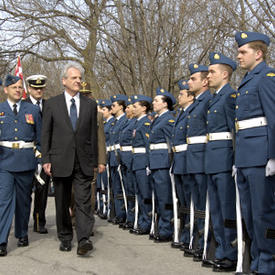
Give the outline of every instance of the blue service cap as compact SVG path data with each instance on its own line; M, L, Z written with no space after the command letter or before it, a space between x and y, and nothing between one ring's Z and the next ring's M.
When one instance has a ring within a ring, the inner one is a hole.
M21 78L17 76L14 76L9 74L8 76L7 74L5 81L4 86L7 87L13 84L14 84L20 80L21 80Z
M191 75L198 72L208 72L208 66L197 64L190 64L189 67L190 75Z
M256 32L236 32L235 37L235 39L238 45L238 47L240 47L247 43L255 41L260 41L264 42L268 47L270 43L270 40L268 36L264 34Z
M121 101L119 100L124 101L125 101L125 104L127 102L128 98L126 95L118 94L116 95L114 95L110 97L110 98L112 102Z
M104 100L105 99L101 100L100 106L103 107L110 107L112 104L111 100L108 99Z
M234 70L232 71L236 70L237 66L236 62L222 54L223 53L211 52L209 55L210 65L219 64L223 64L228 65Z
M180 90L189 90L188 80L182 80L178 81L178 86Z
M151 104L152 102L152 98L148 96L142 95L138 94L140 95L136 95L132 96L132 99L133 103L143 101L149 102L147 103Z
M127 99L127 101L125 101L126 105L127 106L133 104L132 97L133 96L129 96Z
M156 91L156 95L161 95L169 97L172 101L173 106L175 103L176 105L176 100L173 95L164 89L162 88L157 88Z
M101 105L101 103L102 99L97 99L96 101L97 105Z

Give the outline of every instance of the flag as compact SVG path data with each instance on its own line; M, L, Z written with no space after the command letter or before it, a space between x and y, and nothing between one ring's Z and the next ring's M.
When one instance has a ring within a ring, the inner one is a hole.
M22 79L24 91L23 92L22 98L25 99L27 98L27 91L23 76L21 61L20 56L18 56L17 60L17 64L15 70L15 76L17 76L21 78Z

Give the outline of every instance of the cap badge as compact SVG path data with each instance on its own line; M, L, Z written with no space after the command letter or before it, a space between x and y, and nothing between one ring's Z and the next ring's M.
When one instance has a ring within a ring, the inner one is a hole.
M193 68L194 67L196 69L200 66L196 65L198 64L194 64Z
M137 97L135 94L134 99L138 99L138 95Z
M242 39L246 39L248 37L246 33L242 33L241 36Z
M220 58L219 54L215 54L214 57L214 59L218 59L216 60L220 59Z
M160 92L163 93L164 93L164 89L160 89Z
M39 77L36 81L36 84L41 84L41 79Z

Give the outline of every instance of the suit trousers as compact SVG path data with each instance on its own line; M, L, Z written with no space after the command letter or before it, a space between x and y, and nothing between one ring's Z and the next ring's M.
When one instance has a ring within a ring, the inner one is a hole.
M15 213L15 237L20 238L24 237L28 235L28 225L30 213L31 203L32 181L34 171L15 172L11 172L4 170L0 170L0 243L8 243L8 237L10 229L12 224L13 216Z
M34 225L38 230L40 225L44 227L46 223L46 217L45 213L47 204L48 192L50 178L49 176L45 174L44 170L42 168L40 176L45 182L44 186L40 184L34 176L33 180L33 184L35 189L34 194L34 208L33 213Z
M55 191L56 220L57 230L57 234L60 241L71 241L73 238L73 234L72 223L69 208L71 204L71 200L72 186L74 191L75 209L75 213L76 229L77 239L78 243L89 238L94 222L94 217L92 212L91 199L91 182L94 177L84 175L81 169L78 161L76 159L73 171L71 176L67 177L54 177L53 179Z

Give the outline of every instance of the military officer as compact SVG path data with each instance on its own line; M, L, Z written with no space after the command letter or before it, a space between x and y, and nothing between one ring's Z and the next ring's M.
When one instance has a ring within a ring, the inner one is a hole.
M271 229L275 229L275 199L274 195L275 185L275 121L274 117L275 101L275 70L267 66L265 62L268 46L271 40L265 34L253 32L238 32L234 35L238 45L238 60L241 68L247 71L237 91L236 106L236 141L235 164L237 168L237 182L239 190L241 203L242 213L249 236L252 240L251 249L251 271L263 274L275 274L275 264L273 255L275 254L275 239L267 239L265 235Z
M45 214L46 210L48 193L50 178L48 175L46 175L40 163L39 163L33 180L33 184L35 188L34 195L34 203L33 216L34 224L33 231L42 234L47 234L48 232L46 226L45 228L46 222L46 216ZM26 80L28 84L28 91L30 95L25 101L38 106L40 110L42 115L43 106L45 101L43 98L44 91L46 86L47 77L43 75L30 75Z
M187 152L186 134L187 118L193 107L192 103L194 102L194 93L189 91L189 87L187 81L181 80L178 83L178 85L180 90L178 96L178 102L180 109L175 121L172 133L172 145L173 153L172 172L174 175L176 191L179 202L181 212L184 212L183 208L187 209L190 205L190 198L191 194L189 182L186 176L186 150ZM179 248L188 248L190 239L189 234L187 227L189 219L185 210L185 213L181 213L182 231L180 235L179 243L172 242L172 247Z
M154 241L157 242L166 242L172 240L173 230L172 223L171 223L173 216L171 184L169 170L171 163L171 159L169 153L172 129L175 121L170 112L173 110L173 106L176 102L176 101L172 94L161 88L156 89L156 95L153 101L153 110L158 114L151 125L151 132L149 140L149 167L151 171L152 185L155 195L158 220L157 232L155 232Z
M149 167L149 144L150 130L151 122L147 115L151 108L152 99L150 97L142 95L133 96L134 107L133 111L136 121L134 129L132 134L133 158L132 169L134 173L135 180L136 186L136 194L138 202L138 213L137 228L131 232L140 235L149 234L151 225L151 219L150 214L152 210L152 191L149 176L146 172L146 168Z
M15 237L18 238L17 247L28 246L28 225L30 213L31 203L32 183L34 172L37 166L37 162L35 155L34 148L40 149L41 115L38 107L21 100L23 92L22 80L18 76L7 75L4 85L4 91L7 96L7 100L0 104L0 201L0 256L7 256L7 249L8 237L12 223L14 212L15 214Z
M123 183L125 187L125 191L127 198L127 212L126 221L123 225L119 225L124 229L132 229L134 224L135 202L135 194L134 181L134 177L132 169L132 144L133 132L136 120L133 116L133 103L131 97L129 97L126 104L127 105L126 110L126 115L128 119L127 123L123 128L120 133L119 138L120 150L121 172L122 170Z
M112 188L114 195L115 217L113 220L113 224L123 224L126 220L126 212L124 200L125 200L123 189L124 187L119 175L118 168L120 164L120 152L119 135L121 131L125 126L127 122L127 118L125 114L126 104L125 102L128 100L128 97L124 95L119 94L111 96L112 106L112 113L115 117L115 124L112 128L110 136L110 164L111 174Z
M103 115L104 121L104 130L106 146L107 158L107 162L106 169L107 170L102 173L102 178L104 186L105 193L107 201L107 218L110 218L111 211L113 200L111 187L110 180L109 159L110 158L109 154L110 150L110 140L111 130L114 125L115 121L115 119L111 112L111 108L112 104L111 100L106 99L108 100L102 100L100 104L101 106L101 110ZM107 189L107 193L106 195L106 191Z
M198 215L200 212L205 210L206 200L207 180L204 167L204 159L205 145L207 141L207 124L206 126L208 102L212 96L208 88L208 82L207 78L208 70L207 66L196 64L189 64L190 78L188 82L190 92L195 92L195 106L191 113L188 115L187 130L187 144L188 144L186 156L186 171L189 175L189 179L191 182L191 195L195 208L197 214L197 225L199 239L197 247L194 251L185 250L186 254L193 254L193 261L202 261L203 243L203 239L204 219L203 215Z
M231 247L231 243L236 237L236 226L234 226L235 218L235 184L232 176L233 154L233 141L232 143L235 114L235 105L236 93L231 87L229 83L232 74L236 67L236 63L232 60L221 53L211 52L209 56L210 63L209 67L208 80L209 86L215 90L214 96L209 102L207 116L207 125L208 143L206 144L205 159L205 172L208 178L208 193L210 205L210 210L214 236L217 243L215 254L215 261L210 263L213 265L214 271L235 271L236 267L236 263L237 253L236 248ZM225 220L227 224L225 228L224 224Z

